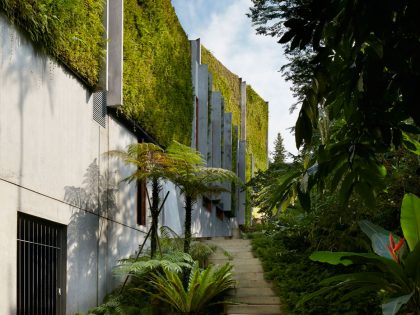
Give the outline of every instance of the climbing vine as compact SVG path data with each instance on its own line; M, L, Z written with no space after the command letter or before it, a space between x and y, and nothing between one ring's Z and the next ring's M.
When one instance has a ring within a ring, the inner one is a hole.
M102 21L104 5L104 1L100 0L38 0L34 1L28 0L0 0L0 11L5 14L9 21L16 25L27 35L37 48L54 57L86 83L91 89L98 85L101 65L104 59L104 29Z
M126 0L124 4L124 54L123 111L126 115L135 120L162 145L168 145L173 139L185 144L190 144L193 112L193 103L191 70L190 44L185 33L180 24L172 6L170 0Z
M267 170L267 144L268 122L268 106L266 102L253 90L251 86L247 85L247 113L246 117L247 125L247 152L252 153L254 160L255 172L258 170ZM251 167L247 167L248 174L247 178L249 179Z

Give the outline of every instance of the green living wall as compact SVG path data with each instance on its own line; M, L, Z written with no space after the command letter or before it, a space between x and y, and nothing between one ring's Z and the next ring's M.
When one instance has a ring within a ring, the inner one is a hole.
M247 85L246 93L247 97L247 113L246 117L247 123L246 129L247 137L247 148L248 156L252 153L254 160L255 171L260 170L267 170L267 152L268 118L268 104L254 91L250 85ZM247 168L248 173L247 179L250 179L250 160L249 158Z
M98 86L100 69L104 58L104 30L102 22L102 17L104 6L104 1L98 0L25 0L0 0L0 12L4 13L9 20L16 25L34 42L35 46L57 59L73 72L91 88Z
M229 70L218 60L205 47L201 46L201 64L208 64L209 71L212 75L213 86L213 90L220 91L223 96L224 100L225 112L232 112L232 124L239 126L241 118L240 109L240 78Z
M247 85L247 141L247 178L249 181L251 174L250 154L253 153L255 164L255 170L265 170L267 167L267 143L268 121L268 107L265 101L253 90L251 86ZM206 48L202 46L202 51L201 60L202 64L207 64L213 79L213 90L220 91L224 97L225 105L225 112L233 112L233 125L240 126L241 119L240 106L240 78L229 70L209 52ZM234 146L233 156L236 157L236 147Z
M190 44L185 33L180 24L173 8L170 0L125 0L124 5L124 53L123 112L129 117L139 122L141 126L161 144L166 146L173 139L187 145L190 145L193 113L193 106Z

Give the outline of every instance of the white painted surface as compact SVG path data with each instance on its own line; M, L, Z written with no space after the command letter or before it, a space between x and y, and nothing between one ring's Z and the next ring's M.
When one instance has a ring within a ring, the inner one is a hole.
M16 255L17 215L18 211L67 225L68 232L67 283L67 313L72 314L79 311L85 311L101 302L103 297L120 281L110 273L117 260L135 253L147 229L136 224L136 184L119 183L131 170L117 161L109 160L103 153L113 149L124 149L127 145L136 141L135 136L111 118L107 118L107 128L102 128L92 118L92 94L72 75L54 61L34 50L32 45L12 27L0 13L0 229L2 258L0 262L0 278L5 283L0 289L0 314L9 315L16 313ZM221 221L201 206L199 200L193 214L193 235L200 236L230 235L228 220ZM165 183L164 191L171 192L161 220L179 234L183 233L184 214L183 199L171 183ZM207 114L199 119L207 129ZM203 150L207 150L207 137L201 140ZM208 78L206 67L200 67L204 75Z

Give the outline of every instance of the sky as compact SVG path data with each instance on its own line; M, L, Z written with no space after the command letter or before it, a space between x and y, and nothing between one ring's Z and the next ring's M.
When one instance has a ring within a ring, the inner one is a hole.
M290 132L289 128L293 126L297 118L297 110L290 116L289 107L296 102L290 90L290 84L284 80L279 70L287 61L284 56L282 47L277 43L275 38L260 35L256 35L255 29L252 25L251 20L246 15L252 5L251 0L172 0L172 4L185 31L190 39L200 38L203 45L230 70L251 85L254 89L265 101L269 102L269 153L274 149L273 143L279 131L283 137L285 149L291 153L297 154L294 137Z

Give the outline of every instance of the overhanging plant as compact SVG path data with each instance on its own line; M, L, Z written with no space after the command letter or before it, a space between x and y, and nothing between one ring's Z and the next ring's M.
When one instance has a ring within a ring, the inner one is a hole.
M420 315L420 198L412 194L406 194L402 201L400 224L405 238L401 238L366 220L359 223L362 230L371 240L373 253L334 252L322 251L315 252L309 257L314 261L324 262L335 265L342 264L346 266L356 264L374 267L371 271L359 272L340 275L325 279L320 283L323 287L319 290L303 297L299 303L303 303L310 299L321 295L325 295L334 290L347 288L348 292L342 297L345 299L365 292L372 291L380 293L383 298L382 310L384 315L396 315L403 305Z

